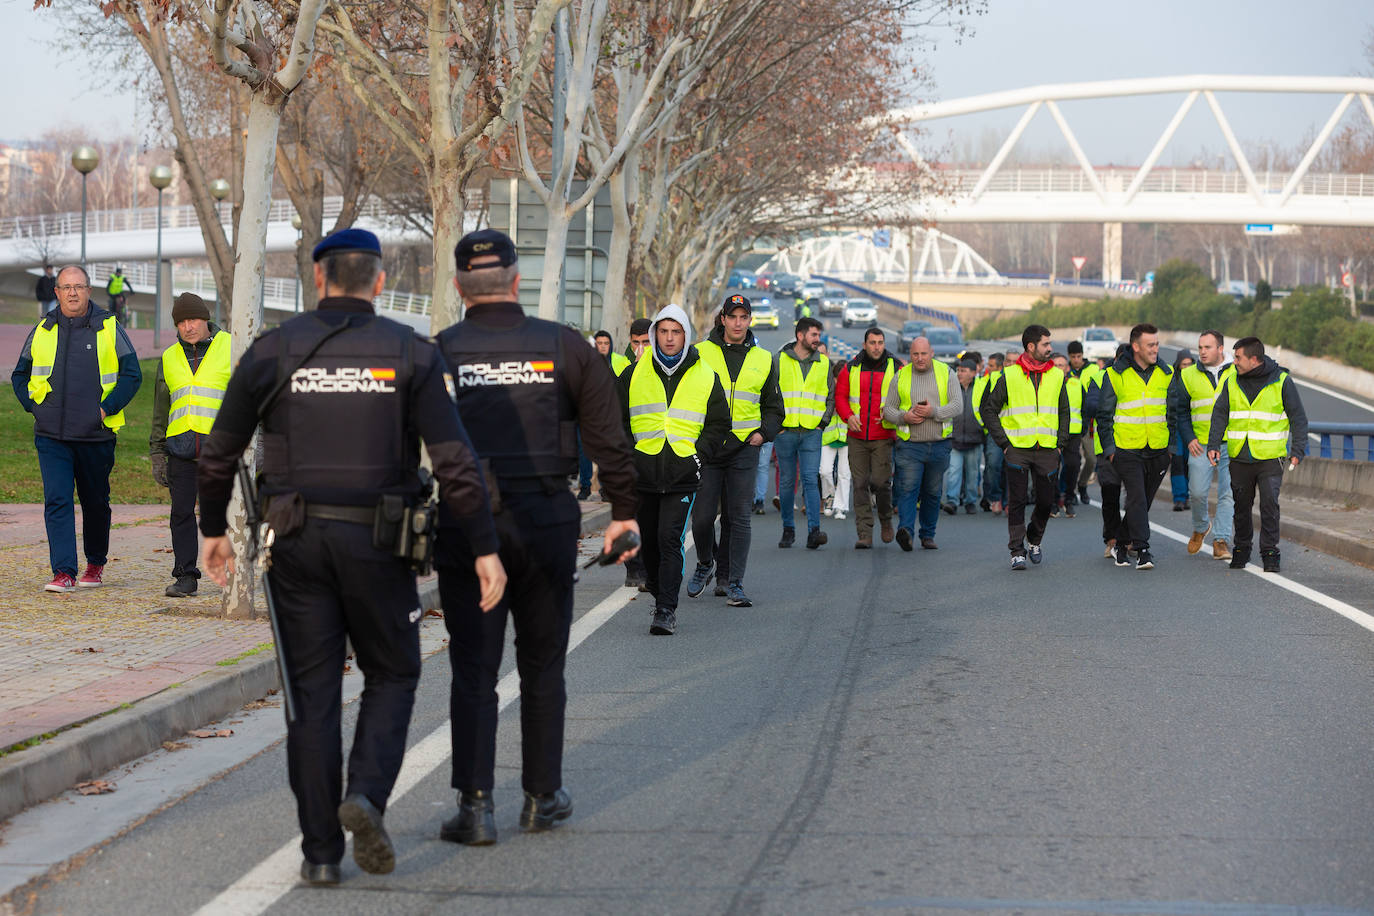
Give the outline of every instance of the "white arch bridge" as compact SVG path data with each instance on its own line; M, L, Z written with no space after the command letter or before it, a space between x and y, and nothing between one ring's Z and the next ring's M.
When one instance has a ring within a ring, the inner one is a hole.
M964 242L935 229L915 228L908 231L877 230L811 238L781 251L771 257L763 269L813 276L825 276L856 283L871 282L902 282L910 278L919 283L1001 284L1006 282L985 259Z

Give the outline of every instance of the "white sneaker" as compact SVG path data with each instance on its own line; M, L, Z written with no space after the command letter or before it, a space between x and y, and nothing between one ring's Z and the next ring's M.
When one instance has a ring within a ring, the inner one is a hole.
M827 517L831 517L835 514L832 508L827 507L822 510L822 514Z
M839 510L835 510L833 517L837 520L844 520L846 517L846 512Z

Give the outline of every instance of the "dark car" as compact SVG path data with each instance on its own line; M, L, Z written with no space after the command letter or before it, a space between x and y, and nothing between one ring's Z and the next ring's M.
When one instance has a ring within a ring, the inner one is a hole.
M901 354L909 351L910 344L917 336L922 336L927 329L933 326L933 322L922 320L908 320L903 323L901 327L898 344Z
M847 294L844 290L837 288L826 288L821 298L821 313L826 314L838 314L842 313Z
M771 280L772 289L780 296L796 296L800 290L803 282L801 278L794 274L780 273L774 274Z
M965 342L957 329L948 327L930 327L925 330L924 335L930 342L934 358L948 362L953 361L965 348Z
M755 276L752 272L740 270L735 270L730 272L727 285L729 288L738 289L749 289L756 287L756 280Z

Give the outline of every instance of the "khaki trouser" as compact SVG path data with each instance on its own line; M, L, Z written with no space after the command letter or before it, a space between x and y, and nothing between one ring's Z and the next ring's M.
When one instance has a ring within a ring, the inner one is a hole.
M873 502L876 497L878 520L885 525L891 521L893 512L892 495L893 439L867 441L850 437L848 441L848 458L852 479L856 531L859 538L871 537L874 526Z
M1082 462L1076 485L1080 488L1086 487L1095 470L1096 462L1096 456L1094 452L1093 438L1090 430L1085 430L1081 440ZM1066 481L1067 485L1073 481Z

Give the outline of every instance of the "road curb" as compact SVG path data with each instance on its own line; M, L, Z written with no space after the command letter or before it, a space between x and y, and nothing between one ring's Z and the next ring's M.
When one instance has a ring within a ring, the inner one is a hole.
M124 708L66 730L39 745L0 759L0 822L30 806L60 795L82 780L91 779L159 748L163 742L183 736L189 730L222 718L276 689L279 684L275 656L270 653L246 659L222 671L208 672Z
M1365 540L1307 522L1293 521L1283 518L1281 508L1280 527L1280 541L1286 540L1365 567L1374 569L1374 548ZM1254 524L1257 533L1260 526L1259 517L1256 513Z

